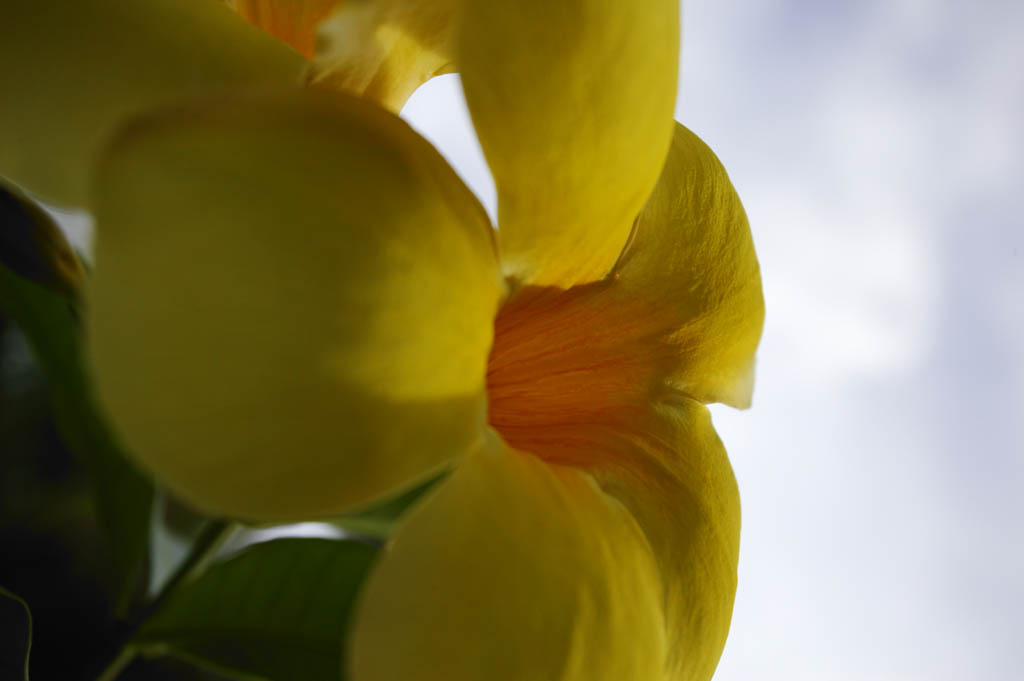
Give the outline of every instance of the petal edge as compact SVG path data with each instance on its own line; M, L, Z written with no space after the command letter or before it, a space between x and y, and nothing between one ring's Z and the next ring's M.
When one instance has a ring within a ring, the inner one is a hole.
M671 386L704 403L721 402L738 408L749 408L753 392L754 355L762 334L764 306L759 265L746 213L723 165L705 143L683 126L677 123L671 149L658 184L637 219L635 234L614 271L618 292L625 304L640 304L661 316L663 340L674 349L676 361L668 376Z
M678 64L678 0L580 0L573 2L467 0L457 36L457 58L469 111L498 189L499 238L505 271L523 284L566 286L598 280L608 273L621 252L635 218L656 181L671 139Z

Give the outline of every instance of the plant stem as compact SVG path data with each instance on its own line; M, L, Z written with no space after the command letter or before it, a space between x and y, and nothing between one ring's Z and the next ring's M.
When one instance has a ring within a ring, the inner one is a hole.
M137 617L135 628L162 607L163 603L175 592L179 585L202 573L224 543L238 527L235 523L219 520L211 520L203 527L186 557L167 580L154 599Z
M140 651L130 643L135 633L147 619L157 612L175 592L179 586L202 573L224 543L238 527L235 523L221 520L211 520L203 528L194 542L188 554L167 580L155 597L131 622L124 643L117 655L105 668L95 681L114 681Z
M97 678L97 681L114 681L124 668L134 659L136 652L132 647L126 645L121 648L118 654Z

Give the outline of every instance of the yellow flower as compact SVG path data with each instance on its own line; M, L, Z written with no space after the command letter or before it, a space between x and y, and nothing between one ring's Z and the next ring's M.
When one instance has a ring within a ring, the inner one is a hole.
M703 403L748 406L763 309L758 266L743 209L720 163L698 138L672 120L678 53L678 7L675 0L602 0L433 3L423 0L319 2L236 0L235 10L309 56L317 23L326 31L312 62L211 0L86 0L40 3L16 0L0 10L4 56L34 54L32 65L0 74L2 91L18 93L0 111L0 174L52 200L91 208L98 230L89 324L100 394L128 445L161 481L209 512L280 522L343 513L395 493L450 466L451 472L403 522L365 588L350 644L353 681L521 679L677 681L710 678L725 642L735 590L740 508L733 474ZM457 66L473 120L499 190L499 230L436 151L393 113L420 82Z

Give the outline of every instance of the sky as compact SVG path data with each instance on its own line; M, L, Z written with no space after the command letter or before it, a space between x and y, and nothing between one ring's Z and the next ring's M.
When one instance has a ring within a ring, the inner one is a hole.
M1019 677L1024 616L1024 223L1024 2L893 0L832 3L790 0L694 0L684 4L682 67L676 118L700 135L722 159L747 208L761 263L767 309L754 406L748 412L713 406L715 424L728 449L739 481L744 514L738 594L730 638L715 678L719 681L1010 681ZM415 95L402 114L445 154L494 215L494 189L464 109L456 76L436 79Z
M719 681L1011 681L1019 677L1024 611L1024 146L1024 2L1010 1L886 0L829 3L804 0L692 0L684 5L683 50L676 118L700 135L722 159L747 208L762 268L767 311L754 406L748 412L713 406L715 424L730 453L741 491L744 514L738 594L730 638L715 678ZM444 76L419 90L402 114L438 147L494 215L495 192L465 110L457 76ZM64 222L81 243L86 224L72 217Z

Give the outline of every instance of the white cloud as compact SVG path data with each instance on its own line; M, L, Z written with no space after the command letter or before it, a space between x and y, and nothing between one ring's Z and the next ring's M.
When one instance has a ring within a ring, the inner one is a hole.
M939 287L930 245L910 219L880 205L872 206L879 212L869 212L852 204L845 207L814 196L797 181L779 185L767 178L763 185L747 193L746 200L762 262L768 314L765 337L773 352L782 353L790 370L819 379L833 376L874 374L913 370L927 358L935 331L935 313Z

